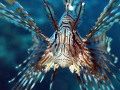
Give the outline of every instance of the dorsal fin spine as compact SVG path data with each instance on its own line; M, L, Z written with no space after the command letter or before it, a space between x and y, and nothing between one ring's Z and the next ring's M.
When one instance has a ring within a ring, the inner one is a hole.
M86 3L82 2L82 0L81 0L81 4L79 8L80 8L78 14L76 21L75 21L71 30L74 31L75 28L80 19L78 18L81 16L82 16L84 11L83 10L85 6L85 4ZM83 11L83 12L82 13L82 11Z
M50 9L49 4L51 6L49 3L44 0L42 1L44 1L44 5L49 11L49 13L47 13L51 15L50 16L48 15L49 19L50 17L54 25L56 31L57 33L59 29L57 24L56 21L55 19L54 21L54 17Z

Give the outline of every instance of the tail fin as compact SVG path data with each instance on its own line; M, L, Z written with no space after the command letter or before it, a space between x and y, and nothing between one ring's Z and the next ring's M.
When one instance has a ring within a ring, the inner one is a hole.
M74 2L74 0L63 0L66 13L66 15L68 11L70 11L74 10L73 4Z
M77 10L79 6L80 8L80 5L82 5L83 12L84 10L84 4L83 6L84 2L81 0L63 0L65 9L67 14L68 11L75 11L76 14L78 14L76 12L80 10ZM81 3L82 3L83 4L81 4Z

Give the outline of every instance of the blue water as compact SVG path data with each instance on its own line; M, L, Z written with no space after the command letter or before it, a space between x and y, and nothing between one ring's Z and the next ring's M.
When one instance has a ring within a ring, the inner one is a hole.
M15 76L21 69L15 69L15 65L16 66L29 56L27 53L27 49L31 47L33 43L32 40L31 34L28 31L14 25L2 19L0 19L0 90L11 90L11 89L14 85L16 82L16 81L10 84L8 83L8 79L9 80ZM46 13L44 9L43 2L42 0L18 0L21 4L29 13L40 28L48 37L50 37L54 31L54 29L50 20L47 18ZM79 28L79 32L82 37L86 37L85 36L89 31L94 24L98 17L109 0L84 0L84 1L86 4L86 8L85 13L83 18L83 22L81 26ZM68 68L63 69L61 68L60 68L57 73L53 86L53 90L80 90L76 76L70 72ZM116 65L120 67L120 24L116 23L107 33L107 35L113 38L113 40L111 44L111 53L112 53L118 57L119 59L118 63ZM64 12L64 8L62 0L48 0L52 6L53 6L56 13L56 18L59 22L59 20L61 16ZM50 71L45 77L45 78L42 83L37 83L33 90L48 90L52 71ZM120 90L120 83L116 80L109 74L108 74L116 90ZM111 66L111 69L118 77L120 80L120 73L116 68L112 68ZM0 2L1 2L10 8L9 5L2 0L0 0ZM92 90L89 84L87 89Z

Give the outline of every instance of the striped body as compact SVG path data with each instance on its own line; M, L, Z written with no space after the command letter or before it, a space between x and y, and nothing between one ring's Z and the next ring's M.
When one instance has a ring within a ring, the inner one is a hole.
M56 58L55 60L55 64L56 63L61 66L64 67L68 67L68 66L73 64L72 58L73 59L71 56L71 52L69 51L70 47L73 43L72 39L72 35L69 29L70 28L65 28L62 30L57 34L54 34L57 36L56 41L54 37L54 41L56 42L52 42L53 44L51 48L52 51L53 49L54 57L52 58Z
M73 59L75 58L71 57L72 53L73 52L68 50L70 50L72 45L73 45L73 36L71 30L72 25L71 25L74 21L73 17L65 15L64 15L61 22L58 23L60 23L59 26L59 32L54 34L52 38L51 36L51 40L52 40L54 41L50 43L53 44L51 48L51 52L52 50L54 54L54 57L52 58L56 58L55 60L55 64L56 63L62 67L68 67L73 64Z
M50 38L45 35L40 28L39 28L31 17L23 7L15 0L4 0L9 4L17 11L20 16L16 14L11 10L1 3L0 4L0 18L6 19L7 20L13 23L18 26L22 27L30 31L32 35L34 43L32 47L28 49L28 53L32 52L28 58L21 64L20 64L15 68L20 68L23 64L27 63L27 64L13 79L9 81L9 83L13 82L16 78L23 74L16 84L15 85L12 90L32 90L39 78L41 83L47 72L52 68L54 68L54 71L51 80L50 86L50 90L52 89L52 86L55 75L59 67L65 68L68 67L72 73L75 73L79 82L80 90L86 90L88 85L86 84L90 82L92 89L95 90L95 85L97 85L98 89L96 90L107 90L105 89L111 90L109 89L115 90L115 89L107 75L106 72L107 71L116 79L120 82L120 81L108 66L112 66L120 70L120 68L113 64L117 62L118 58L112 54L110 53L111 47L110 49L110 44L112 40L112 38L108 37L106 33L116 22L120 22L120 13L119 11L120 7L120 3L114 10L113 8L119 0L110 0L108 4L103 10L99 17L92 28L86 36L86 37L82 38L77 31L78 25L81 21L85 8L85 3L81 0L63 0L65 9L65 11L58 24L57 21L53 18L55 18L55 14L54 10L50 4L50 3L45 0L43 0L45 9L48 15L47 15L51 20L54 26L55 31L51 37ZM112 62L109 57L113 58L114 60L115 58L114 63Z

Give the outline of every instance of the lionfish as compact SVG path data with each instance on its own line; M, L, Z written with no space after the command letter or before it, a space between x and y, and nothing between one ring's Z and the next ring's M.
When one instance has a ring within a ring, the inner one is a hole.
M111 70L109 67L110 65L120 70L120 68L113 64L118 62L118 58L114 55L110 53L111 47L110 49L110 44L112 40L113 39L107 36L106 37L106 33L116 22L120 22L120 12L118 12L119 7L120 9L120 4L115 8L113 10L113 8L119 0L110 0L106 7L105 7L97 20L94 25L86 36L83 39L79 34L77 30L78 30L79 23L82 21L82 17L84 13L85 9L85 3L81 0L63 0L65 11L60 20L58 24L54 18L55 18L55 13L52 6L51 7L50 3L45 0L43 0L45 9L48 14L48 18L50 18L54 26L55 31L51 37L50 38L46 36L36 24L34 21L24 8L15 0L4 0L13 7L18 13L18 14L15 13L11 10L1 3L0 4L0 17L15 24L16 25L24 28L30 31L32 35L34 43L32 47L28 50L28 52L32 51L31 55L21 64L20 64L15 68L20 68L23 64L27 63L25 67L11 80L10 79L9 83L13 82L16 78L22 74L23 74L16 84L15 85L12 90L16 90L23 89L28 90L28 89L32 90L39 78L41 83L47 73L52 67L54 70L52 77L51 76L50 90L52 89L53 82L57 71L59 67L60 67L64 68L69 67L71 73L75 73L77 77L79 84L80 90L86 90L88 81L91 85L92 89L95 90L95 85L97 85L98 89L101 90L106 90L106 88L109 90L111 89L116 90L107 75L106 72L107 71L116 79L120 82L120 81L116 76ZM113 57L115 59L114 63L112 62L109 57Z

